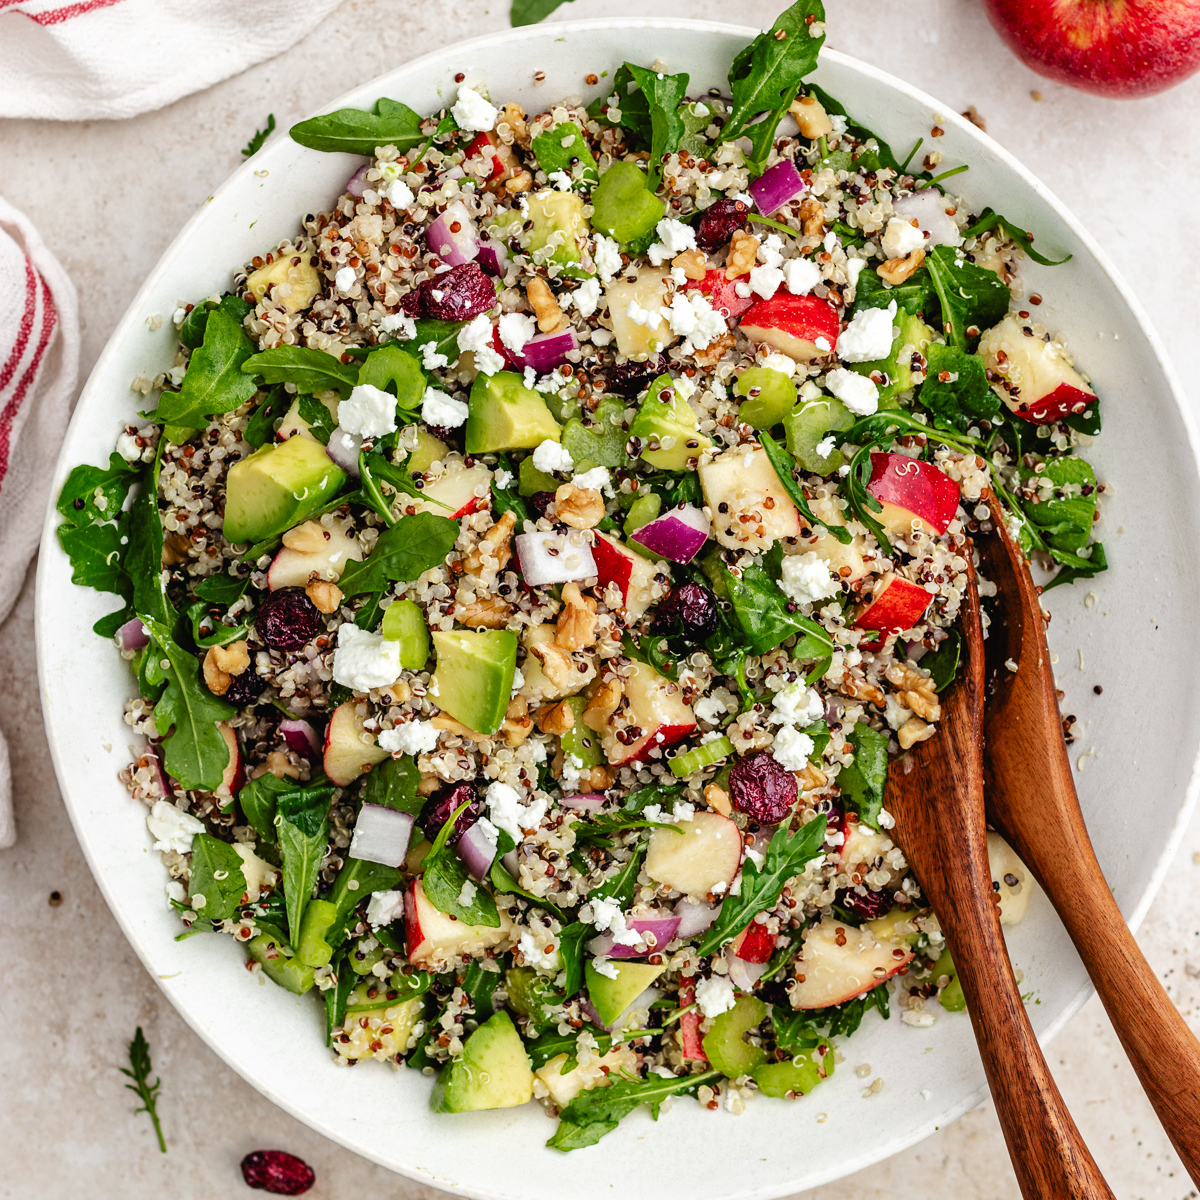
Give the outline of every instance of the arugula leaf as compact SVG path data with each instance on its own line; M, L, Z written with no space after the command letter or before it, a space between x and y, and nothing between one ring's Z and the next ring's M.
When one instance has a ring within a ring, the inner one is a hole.
M344 1023L349 996L358 982L359 978L349 965L348 952L337 956L333 959L334 985L323 992L326 1011L326 1045L333 1046L333 1031L341 1027Z
M701 958L712 953L743 930L759 912L771 910L777 904L783 888L790 880L802 872L806 864L823 852L826 824L825 817L816 817L793 834L789 832L787 822L780 824L768 845L761 870L749 857L742 864L740 894L726 896L716 920L695 950Z
M919 403L930 411L936 423L965 431L971 423L980 420L993 420L1001 410L1001 401L989 384L983 359L955 347L932 342L926 349L928 369L926 381L921 387L918 397Z
M203 649L226 645L246 635L250 627L248 623L240 623L231 626L212 620L209 602L202 600L197 600L187 607L184 614L190 622L194 642L198 648ZM212 633L204 634L201 630L201 626L207 619L212 627Z
M199 428L206 424L208 417L233 410L250 399L258 389L255 381L244 374L244 364L253 352L253 344L240 321L224 307L218 306L209 313L204 331L203 345L193 352L179 391L162 392L153 418L160 423Z
M812 512L803 491L795 479L796 460L785 448L780 446L770 434L764 430L759 432L759 439L765 453L786 493L812 527L824 525ZM850 544L853 536L843 526L825 526L835 539L843 544Z
M415 319L416 336L404 343L405 349L416 352L416 358L421 359L420 348L428 343L435 347L436 352L446 357L452 365L460 354L457 344L457 335L464 328L466 323L432 318Z
M1043 586L1042 591L1080 579L1088 579L1106 570L1108 566L1103 544L1095 541L1090 547L1090 556L1086 559L1081 556L1060 551L1052 551L1052 557L1062 565L1051 581Z
M292 787L277 794L276 825L282 861L283 886L289 927L298 938L304 911L317 885L320 864L325 854L329 838L328 814L334 790L331 785Z
M139 1025L133 1040L128 1047L131 1068L119 1067L119 1071L135 1082L124 1085L127 1089L133 1091L141 1102L141 1107L134 1110L135 1114L145 1112L151 1117L160 1150L165 1155L167 1149L156 1108L161 1079L157 1078L151 1084L150 1075L152 1068L149 1046Z
M276 121L273 113L268 115L268 120L265 128L257 130L246 146L241 152L244 157L250 157L257 153L270 135L276 129Z
M364 803L395 809L415 816L419 814L424 804L424 798L417 795L417 790L420 780L420 773L411 754L397 758L390 758L377 766L365 777L362 796Z
M513 478L508 487L499 487L494 475L491 486L492 505L499 516L511 510L517 518L518 527L522 526L523 522L532 517L524 498L520 494L516 486L516 474L507 455L497 455L498 466Z
M347 564L339 583L344 595L350 597L364 593L383 592L391 582L412 582L427 570L444 562L459 534L459 522L428 513L420 513L403 517L380 535L370 555L362 562L351 561Z
M560 1114L560 1123L555 1133L547 1142L547 1146L565 1152L596 1144L602 1137L616 1129L621 1119L643 1104L647 1104L656 1120L663 1101L671 1096L693 1092L702 1085L720 1078L722 1074L715 1069L697 1074L668 1078L653 1076L646 1080L618 1077L608 1087L586 1090L569 1103Z
M683 126L683 132L679 140L678 148L697 158L707 158L712 151L712 146L704 131L714 122L722 108L720 102L708 97L694 102L686 101L680 104L677 110L678 116Z
M648 149L652 135L649 105L646 96L636 87L630 64L625 63L615 72L611 88L591 104L587 110L590 117L602 123L625 128L634 136L628 140L631 146ZM613 109L609 102L614 95L617 99L616 110L620 115L614 120Z
M356 362L343 363L339 357L314 348L297 346L279 346L249 356L241 362L241 370L247 375L260 375L267 386L288 383L294 384L298 393L311 395L322 391L337 390L344 400L357 383L359 366Z
M684 791L686 785L680 784L666 785L652 784L634 789L628 794L622 804L622 811L626 813L640 813L647 805L664 803L669 799L674 798Z
M128 463L120 454L112 452L108 467L96 467L86 464L76 466L67 478L56 505L57 511L69 522L79 527L116 521L119 516L130 487L144 469L144 463Z
M569 998L580 992L583 982L583 965L584 943L592 938L597 932L592 926L577 921L561 929L558 938L559 953L564 965L565 976L564 997Z
M647 841L641 841L634 849L628 860L619 866L613 874L597 887L588 893L589 899L606 898L615 901L623 908L627 908L632 902L636 890L639 871L648 846Z
M142 481L129 509L128 520L129 543L125 556L125 565L133 584L133 608L140 615L147 613L168 625L175 621L175 612L166 596L162 562L164 534L160 516L158 486L164 439L160 438L158 449L149 473Z
M924 311L933 293L933 282L928 270L923 267L911 275L905 282L897 286L888 285L874 270L865 270L859 275L852 312L855 316L864 309L885 308L893 301L910 316L920 316Z
M495 900L482 884L471 880L459 856L446 844L458 816L467 806L469 800L457 809L440 830L424 860L424 872L423 883L426 896L436 909L467 924L499 927L501 922ZM460 902L460 896L464 887L468 882L475 889L473 898L467 903Z
M190 900L203 895L205 903L196 910L201 918L220 921L233 919L246 892L246 880L242 870L242 859L231 845L206 833L199 833L194 837L188 895Z
M791 1054L811 1049L834 1036L850 1036L858 1030L866 1013L875 1008L886 1021L891 1016L887 986L877 986L857 997L840 1005L814 1010L803 1010L790 1013L778 1006L772 1008L771 1016L778 1046ZM823 1026L826 1032L825 1038L816 1029Z
M297 396L298 415L309 425L312 436L321 443L327 445L330 437L337 427L337 422L326 403L312 395L301 394Z
M227 608L233 605L245 592L249 584L249 576L237 578L224 573L220 573L205 577L195 588L195 595L211 603Z
M1054 485L1052 490L1038 492L1048 498L1041 500L1025 500L1022 505L1026 516L1037 527L1048 551L1059 550L1074 553L1086 545L1091 533L1095 511L1095 474L1089 463L1074 455L1041 460L1023 472L1022 484L1028 489L1042 480L1050 480Z
M275 821L278 797L295 785L266 771L263 775L245 781L237 796L237 801L248 822L253 826L263 840L273 845L278 839Z
M476 1020L483 1022L494 1013L494 993L501 983L500 973L485 970L478 960L473 960L467 966L460 980L460 985L471 1001L471 1007Z
M209 315L218 308L226 312L240 324L253 310L253 305L237 295L226 293L216 300L209 299L194 305L185 317L179 330L179 340L190 349L197 349L202 345Z
M274 439L276 422L285 416L293 398L280 386L273 389L255 408L248 419L243 438L252 448L257 449Z
M556 10L560 5L569 0L512 0L510 11L510 23L514 27L536 24Z
M847 739L855 750L852 764L843 767L837 779L843 796L862 821L874 829L879 830L878 817L883 804L886 783L888 762L887 751L889 736L860 721Z
M669 829L678 832L684 832L679 826L669 823L643 819L634 814L619 813L596 817L575 827L577 844L609 844L609 835L634 829L653 828Z
M303 121L290 128L290 137L301 145L324 152L345 152L372 157L379 146L394 145L401 154L425 140L421 130L421 116L402 103L386 98L380 98L371 112L347 108Z
M652 190L657 188L662 176L662 163L665 157L676 150L685 131L683 121L677 110L685 97L689 76L685 73L670 75L654 72L627 62L625 66L647 103L650 126L650 155L648 175Z
M905 173L908 162L917 149L916 145L903 163L899 161L889 144L868 128L853 120L843 105L815 84L808 84L806 89L820 101L827 114L840 116L846 119L846 131L863 144L874 139L878 149L874 151L864 148L848 156L848 163L843 169L867 171L885 168L895 171L897 175ZM832 155L826 159L837 157Z
M1045 266L1063 265L1073 257L1070 253L1058 260L1049 259L1033 248L1034 235L1020 228L987 206L980 215L977 221L963 231L963 238L979 237L994 230L999 230L1004 237L1018 245L1025 254L1034 261Z
M522 897L534 905L552 913L562 921L567 919L558 907L546 899L535 895L521 888L517 881L503 864L502 859L515 848L515 841L507 831L500 829L498 833L498 842L495 855L489 870L488 878L497 894L508 894Z
M401 871L383 864L347 857L327 897L336 907L336 917L325 936L330 945L336 947L347 939L357 923L357 910L360 904L368 900L373 892L394 889L402 880Z
M1008 311L1012 297L1008 286L993 272L959 259L953 247L939 245L927 256L926 261L941 308L941 325L950 342L962 350L969 350L980 334L1000 321Z
M746 161L753 177L764 170L778 124L794 100L804 77L816 67L819 52L824 42L824 10L821 0L798 0L777 18L771 29L761 34L735 57L728 76L734 103L720 137L723 142L747 136L752 144ZM810 28L819 23L822 27L819 36L811 37Z
M957 629L951 629L936 651L926 654L920 661L920 665L930 671L930 675L936 691L941 693L953 680L957 673L960 661L962 642L961 636Z
M541 1035L534 1040L527 1042L525 1048L535 1071L560 1054L568 1054L568 1059L563 1068L564 1072L572 1068L577 1062L577 1045L579 1034L575 1032L564 1034L549 1032ZM607 1053L612 1045L612 1036L596 1029L592 1034L597 1044L596 1049L602 1054Z

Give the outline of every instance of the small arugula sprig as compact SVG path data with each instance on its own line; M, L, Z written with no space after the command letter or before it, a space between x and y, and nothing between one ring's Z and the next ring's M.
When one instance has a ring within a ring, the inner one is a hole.
M404 103L381 97L372 111L343 109L295 124L289 131L293 140L309 148L327 152L345 152L373 157L378 146L394 145L401 154L420 144L426 138L421 129L422 118Z
M994 230L999 230L1003 236L1017 244L1027 256L1037 263L1047 266L1063 265L1073 257L1070 253L1057 260L1049 259L1033 248L1034 235L1016 225L987 206L973 224L963 230L963 238L979 237Z
M460 900L465 886L471 882L461 859L447 844L459 816L469 805L469 800L458 807L442 827L424 861L424 890L431 904L440 911L466 924L498 927L501 923L494 897L480 884L472 884L475 893L467 904Z
M277 126L273 112L268 117L267 123L265 128L257 130L246 146L241 152L244 157L250 157L259 151L267 139Z
M786 493L812 527L824 524L813 514L806 498L794 475L796 460L765 431L760 431L759 438L765 453ZM853 536L842 526L826 526L830 534L842 544L850 544Z
M134 1109L135 1113L146 1112L152 1120L160 1151L165 1154L167 1149L156 1108L161 1081L158 1077L151 1084L150 1077L152 1069L149 1046L139 1025L136 1030L134 1039L128 1045L130 1068L119 1067L119 1071L134 1081L123 1086L135 1093L141 1102L141 1107Z

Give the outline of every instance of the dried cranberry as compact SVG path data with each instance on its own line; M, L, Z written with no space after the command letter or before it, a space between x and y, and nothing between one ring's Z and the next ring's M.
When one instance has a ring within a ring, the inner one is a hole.
M794 774L783 766L768 751L757 751L739 760L730 770L730 791L734 807L764 825L775 825L787 818L796 802L798 794L797 782Z
M232 704L239 706L247 706L256 700L265 688L266 682L255 670L252 664L239 675L232 675L230 685L222 698Z
M246 1184L253 1189L261 1189L271 1194L293 1196L302 1194L311 1188L315 1180L315 1174L312 1168L296 1156L280 1150L265 1150L250 1153L241 1161L241 1170Z
M665 356L660 355L642 362L630 362L608 368L606 379L606 391L629 398L636 398L655 378L668 370L668 364Z
M495 283L474 261L458 265L430 279L425 280L401 300L401 307L407 315L452 321L468 321L492 308L496 301Z
M873 920L887 914L894 905L892 892L879 892L869 891L864 895L853 889L845 889L836 894L836 903L853 915L863 920Z
M539 492L527 497L527 505L538 518L546 517L548 506L555 501L555 492Z
M300 649L315 637L322 628L320 613L300 588L284 588L271 593L261 601L255 619L257 632L267 646L273 649L287 651Z
M659 636L679 635L690 643L697 643L713 631L716 625L717 605L713 593L699 583L689 582L676 587L659 606L653 629Z
M748 207L744 201L727 198L717 200L705 211L696 228L696 241L699 248L707 252L712 252L727 244L732 239L733 234L745 226L748 219Z
M419 823L427 838L432 842L454 812L468 800L468 805L457 818L454 830L448 838L448 845L456 846L469 827L483 815L485 806L472 783L461 783L446 791L435 794L424 805L419 818Z

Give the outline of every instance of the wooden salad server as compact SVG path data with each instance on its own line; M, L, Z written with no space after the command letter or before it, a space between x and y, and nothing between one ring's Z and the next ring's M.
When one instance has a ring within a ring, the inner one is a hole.
M890 762L885 803L895 819L894 835L939 919L964 995L990 1088L1022 1195L1028 1200L1100 1200L1113 1196L1085 1145L1052 1078L1024 1008L1003 939L986 850L982 748L984 654L978 595L972 568L963 607L963 666L957 681L944 696L937 735Z
M1119 910L1097 860L1084 823L1068 759L1038 595L1022 553L1011 537L994 497L989 500L998 536L976 538L983 573L996 585L1005 617L991 624L987 645L989 676L984 725L986 741L985 779L987 816L1041 884L1075 944L1143 1088L1194 1183L1200 1184L1200 1045L1150 968ZM1017 664L1016 673L1004 666L1006 660Z

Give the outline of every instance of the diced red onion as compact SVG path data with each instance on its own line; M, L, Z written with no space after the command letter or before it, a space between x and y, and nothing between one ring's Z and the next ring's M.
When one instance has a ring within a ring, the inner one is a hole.
M347 853L349 857L398 868L405 862L414 824L414 816L398 810L372 804L364 804L358 816L350 845Z
M738 990L750 992L769 966L769 962L759 963L748 962L734 954L731 946L726 949L726 959L728 966L728 976L730 980Z
M603 934L591 940L587 945L588 950L595 955L601 955L616 959L625 959L642 957L659 951L676 936L680 921L678 916L665 917L633 918L627 922L628 928L641 935L652 933L655 939L654 945L641 950L635 945L624 945L616 943L611 934Z
M638 543L655 553L678 563L687 563L692 560L708 540L711 528L709 520L701 509L691 504L684 504L665 513L636 530L633 536Z
M481 823L477 821L468 828L456 846L457 854L472 877L477 880L483 880L487 875L496 854L496 845L487 835Z
M956 223L945 211L946 200L942 193L935 188L926 188L895 200L893 206L895 212L903 217L916 219L921 230L926 234L931 245L959 246L963 240Z
M289 718L282 721L279 727L281 735L290 749L306 758L314 758L322 752L322 741L313 726L306 720Z
M330 436L326 449L328 457L340 468L356 478L359 478L359 456L363 440L360 435L350 433L338 426Z
M579 349L579 344L574 330L570 328L564 331L550 334L539 334L534 337L519 351L508 350L508 357L519 372L530 366L539 374L546 374L566 361L568 352Z
M477 260L480 266L487 274L497 277L504 277L509 263L509 252L502 242L483 236L478 241L478 249Z
M519 880L519 861L516 849L514 849L505 854L501 860L501 864L514 880Z
M768 217L788 202L803 193L807 186L792 160L785 158L764 172L760 177L749 184L748 191L762 215Z
M371 164L363 164L355 173L346 184L344 190L357 198L361 198L367 186L366 176Z
M701 902L695 902L684 899L675 904L673 912L680 919L675 936L679 938L692 937L708 929L716 920L722 907L720 903L713 905Z
M825 720L831 727L839 721L843 710L842 704L831 698L826 700L825 711Z
M562 806L579 811L593 813L599 810L605 802L605 796L600 793L587 793L563 797L561 801Z
M518 535L514 540L522 575L528 586L537 587L586 579L598 573L591 548L577 533L565 538L549 531ZM566 540L566 546L555 545Z
M610 1028L604 1024L595 1008L586 993L580 997L579 1002L580 1010L583 1015L594 1024L599 1027L607 1030Z
M461 201L455 201L448 206L439 218L430 225L426 232L426 243L429 249L451 268L474 260L478 255L480 246L474 221ZM456 232L451 227L456 224L460 227Z
M122 651L131 651L135 652L145 647L149 642L149 635L140 618L134 617L119 628L116 635L117 644Z

